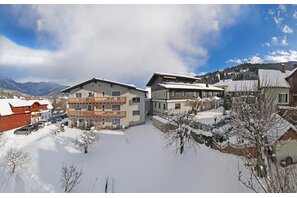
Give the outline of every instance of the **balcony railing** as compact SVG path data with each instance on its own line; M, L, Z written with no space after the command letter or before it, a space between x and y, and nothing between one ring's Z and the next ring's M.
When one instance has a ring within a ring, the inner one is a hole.
M78 110L69 109L68 112L68 116L85 117L120 117L118 118L126 117L126 111L115 110L109 111L101 111L95 110L97 111Z
M125 104L126 102L126 97L124 96L113 96L111 97L97 97L73 98L68 98L68 103L71 104L82 104L96 103L113 104Z

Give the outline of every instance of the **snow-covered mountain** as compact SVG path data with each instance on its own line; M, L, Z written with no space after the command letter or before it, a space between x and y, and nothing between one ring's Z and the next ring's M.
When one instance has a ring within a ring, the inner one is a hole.
M67 87L67 86L60 85L56 83L50 82L30 82L20 83L13 80L9 78L5 77L0 77L0 88L5 89L13 90L18 91L24 93L28 95L37 96L44 96L48 95L52 92L54 91L58 94L59 94L61 90Z

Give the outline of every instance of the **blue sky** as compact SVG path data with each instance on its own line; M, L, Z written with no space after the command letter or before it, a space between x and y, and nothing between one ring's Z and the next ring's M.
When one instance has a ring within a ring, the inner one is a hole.
M206 6L202 7L198 5L193 8L178 6L126 6L124 10L119 6L97 6L93 8L85 6L36 6L0 5L0 50L5 53L0 54L0 75L10 77L19 81L54 81L65 84L70 84L91 77L102 77L134 84L143 87L147 80L154 71L173 73L196 74L213 71L245 62L258 63L291 61L297 58L296 44L297 20L297 7L290 5L272 5ZM84 72L78 72L83 68Z

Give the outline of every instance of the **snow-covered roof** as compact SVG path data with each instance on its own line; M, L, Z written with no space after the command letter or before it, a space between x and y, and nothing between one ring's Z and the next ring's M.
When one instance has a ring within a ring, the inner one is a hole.
M154 74L158 75L167 76L173 76L177 77L188 78L198 80L199 80L201 79L193 76L178 74L167 73L159 72L155 72Z
M210 85L206 86L208 85L201 83L165 83L167 84L163 83L165 84L158 84L161 86L168 89L182 89L187 90L185 89L198 90L206 90L219 91L223 91L223 89Z
M10 106L8 100L10 99L0 99L0 116L4 116L13 114L13 113Z
M296 70L297 72L297 67L295 68L287 74L286 78L288 78L294 73L295 73Z
M36 102L37 102L42 105L47 105L48 110L53 108L49 101L47 100L26 100L18 99L14 98L16 99L0 99L0 115L4 116L5 115L12 115L13 113L11 109L11 106L16 107L26 107L31 106Z
M257 91L258 80L243 80L233 81L232 79L228 79L226 80L222 80L217 83L213 84L213 86L219 86L217 87L223 86L227 86L227 91L229 92L246 91Z
M194 82L195 81L202 79L197 77L185 75L179 74L165 73L159 72L155 72L151 77L148 82L146 86L149 86L149 88L152 84L156 76L162 76L173 77L173 78L177 77L181 78L188 79Z
M60 91L63 92L70 92L68 91L82 85L87 84L94 81L99 81L107 83L116 84L116 85L128 87L139 91L146 92L147 92L146 90L139 88L138 89L135 85L131 84L127 84L115 81L109 80L107 80L103 78L92 78L92 79L81 82L74 85L66 88Z
M259 69L258 72L258 74L260 82L260 87L271 87L286 88L290 88L290 86L286 80L285 78L292 73L291 72L291 71L286 70L284 73L279 70L275 70Z
M281 117L281 116L277 114L273 114L272 116L275 116L275 126L274 126L270 129L268 134L269 140L273 142L277 140L281 137L291 128L295 131L297 132L297 128L292 124L285 119Z

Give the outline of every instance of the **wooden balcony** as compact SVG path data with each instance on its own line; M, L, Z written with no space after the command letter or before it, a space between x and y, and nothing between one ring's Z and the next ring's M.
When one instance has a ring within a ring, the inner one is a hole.
M126 97L124 96L113 96L111 97L94 97L76 98L68 98L68 104L125 104L126 102Z
M94 111L80 110L69 109L68 112L68 116L79 117L112 117L121 118L126 117L126 111L115 110L109 111L97 111L99 110Z

